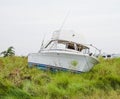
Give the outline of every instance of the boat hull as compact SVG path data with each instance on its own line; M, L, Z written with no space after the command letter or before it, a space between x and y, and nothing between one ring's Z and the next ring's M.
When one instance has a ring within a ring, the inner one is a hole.
M45 69L60 70L66 70L64 71L68 70L78 72L86 72L90 70L94 65L98 63L98 60L94 57L87 55L83 55L85 54L71 52L59 51L42 51L44 52L37 53L33 53L28 55L28 61L29 67L33 67L36 66L41 69Z

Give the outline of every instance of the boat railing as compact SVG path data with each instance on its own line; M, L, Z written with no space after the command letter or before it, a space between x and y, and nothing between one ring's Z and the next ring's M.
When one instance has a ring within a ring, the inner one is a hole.
M88 45L94 49L94 51L92 53L93 56L98 57L101 55L101 50L91 44Z
M50 50L46 49L42 49L41 51L66 51L79 53L80 52L75 50L69 49L60 49L56 48L58 49L48 49Z

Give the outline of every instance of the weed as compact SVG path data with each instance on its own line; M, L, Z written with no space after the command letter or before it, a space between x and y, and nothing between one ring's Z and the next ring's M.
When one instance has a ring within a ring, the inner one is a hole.
M69 72L55 72L55 73L48 71L43 71L36 68L28 68L27 62L27 58L25 57L18 57L12 56L14 57L10 57L0 58L0 99L50 99L98 99L119 99L120 97L120 76L119 78L120 72L120 58L104 60L103 58L100 58L100 62L98 65L94 66L92 70L89 72L77 74ZM72 63L74 66L78 63L74 62Z

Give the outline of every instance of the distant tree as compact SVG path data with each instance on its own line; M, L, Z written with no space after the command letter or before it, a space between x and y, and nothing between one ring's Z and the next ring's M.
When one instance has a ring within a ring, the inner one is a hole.
M2 55L4 56L2 57L13 56L15 55L15 53L14 49L13 51L14 47L10 46L7 50L0 53Z

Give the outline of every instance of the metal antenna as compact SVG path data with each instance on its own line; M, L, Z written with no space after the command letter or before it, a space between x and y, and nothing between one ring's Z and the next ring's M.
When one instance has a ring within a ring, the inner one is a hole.
M42 44L44 44L44 40L46 35L44 35L41 45L39 52L43 49L44 45Z
M65 17L61 26L59 30L61 31L67 19L70 12L70 10L69 10Z

